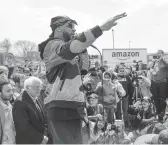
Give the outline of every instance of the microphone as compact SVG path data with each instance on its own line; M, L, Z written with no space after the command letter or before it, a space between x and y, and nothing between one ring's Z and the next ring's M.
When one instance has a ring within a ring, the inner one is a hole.
M90 44L91 47L97 50L98 48L92 44L91 46Z

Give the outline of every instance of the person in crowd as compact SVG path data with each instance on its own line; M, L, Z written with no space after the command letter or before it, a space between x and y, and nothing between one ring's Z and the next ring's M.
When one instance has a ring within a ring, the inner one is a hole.
M44 99L48 96L50 91L48 90L52 88L48 88L50 87L47 80L46 75L46 74L41 72L39 75L39 78L42 80L43 84L42 82L42 87L39 99L42 100L40 101L44 103Z
M21 73L20 70L19 66L15 66L13 73L13 74L17 73Z
M162 50L158 50L157 54L158 56L158 60L155 60L151 69L151 77L152 79L151 90L155 104L157 113L159 117L159 120L162 121L165 113L166 105L165 101L168 96L168 65L168 61L164 56L164 52Z
M75 28L76 22L68 17L64 16L59 16L52 18L50 24L52 31L50 38L40 44L39 45L40 56L44 61L46 65L47 77L49 81L53 86L51 92L48 97L44 101L47 107L47 111L50 122L50 126L52 130L52 135L54 139L54 143L82 143L81 130L81 119L85 118L84 108L84 95L79 89L82 84L79 67L76 58L80 53L88 57L86 48L88 48L96 39L102 35L104 31L108 31L115 25L117 20L122 18L126 16L126 13L115 16L114 18L110 19L101 26L97 26L89 30L79 34L75 36ZM90 63L85 62L85 66Z
M107 119L108 123L109 123L113 124L114 122L114 115L117 105L117 100L120 100L117 97L116 88L115 90L115 86L112 82L111 84L111 76L110 72L107 72L107 71L103 73L103 85L102 82L98 83L97 87L94 92L99 96L99 100L103 105L105 109L107 115Z
M143 71L139 71L138 74L138 78L136 78L135 82L138 83L139 88L140 98L146 96L150 97L151 99L152 95L152 94L150 90L151 86L151 82L149 78L147 77L145 72Z
M30 70L29 68L24 68L23 73L28 77L31 75Z
M47 125L47 120L44 109L42 104L38 98L39 97L42 85L42 81L38 78L33 76L28 78L27 78L24 83L24 91L20 97L15 101L13 108L13 116L16 132L16 144L41 144L52 143L51 137L50 137Z
M96 89L97 85L101 80L102 79L98 76L102 74L100 73L89 72L88 74L84 76L83 81L84 83L86 79L87 80L88 80L87 84L89 82L91 86L90 90L91 89L90 91L94 91Z
M126 66L126 71L127 75L131 78L132 81L132 67L130 66Z
M95 144L101 141L102 143L102 137L101 137L104 133L106 130L107 126L107 122L101 119L97 119L97 121L95 122L90 122L92 121L89 122L90 126L89 124L90 128L90 138L89 143L91 144Z
M122 85L126 93L127 94L123 97L122 98L120 101L120 102L117 103L117 107L116 118L122 120L122 115L125 122L125 127L127 128L129 127L128 118L128 110L129 100L132 100L132 83L130 77L126 74L125 65L121 65L118 67L118 71L117 78L118 80ZM121 109L122 107L122 111Z
M135 140L134 144L168 144L168 130L167 129L162 131L158 134L149 134L143 135L139 137Z
M94 122L98 119L101 119L99 120L103 119L103 115L105 115L103 109L104 111L102 104L98 104L98 97L95 93L91 93L91 94L87 96L88 103L89 105L87 107L87 111L88 119L93 122Z
M29 60L25 60L24 68L25 66L25 68L29 68L30 63Z
M14 97L13 95L14 99L15 100L19 97L23 90L24 84L24 80L25 82L26 76L23 74L16 73L12 76L12 80L13 80L15 84L14 93Z
M131 141L129 137L127 135L125 131L125 125L124 121L120 120L116 120L114 125L115 125L116 128L115 131L116 138L115 136L116 140L115 138L115 143L120 144L122 144L124 142L129 142L130 144Z
M90 126L90 138L89 143L92 144L113 144L118 143L117 140L119 137L121 141L122 139L126 137L124 136L123 135L123 128L118 126L115 128L117 128L116 131L114 126L114 129L113 129L111 124L108 124L106 120L101 120L99 119L95 122L89 122Z
M7 67L5 66L0 66L0 72L3 72L7 77L8 78L9 71Z
M120 97L124 97L126 94L126 93L121 83L118 81L117 76L113 71L111 74L111 76L112 82L115 86L117 94L116 93L118 100ZM119 102L119 100L116 101Z
M97 73L101 71L100 66L100 64L97 60L95 63L95 67L92 68L88 71L92 73Z
M148 97L144 97L141 103L141 101L140 101L135 104L134 103L134 108L131 108L134 110L129 110L129 120L130 120L133 131L134 132L130 132L128 136L133 142L138 136L142 135L147 134L148 130L150 125L153 125L153 121L155 121L156 120L155 115L153 111L152 105L151 103L151 99Z
M3 144L15 144L15 130L13 121L12 112L12 104L11 106L10 101L12 97L13 93L13 89L8 79L6 79L6 77L3 73L1 74L0 75L0 124L1 128L0 133L0 143Z

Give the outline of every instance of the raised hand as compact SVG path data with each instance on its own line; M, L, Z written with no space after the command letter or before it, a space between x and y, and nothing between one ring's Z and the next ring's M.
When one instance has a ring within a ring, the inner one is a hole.
M96 117L100 120L104 119L103 118L101 114L97 114Z
M126 13L122 13L122 14L117 15L112 18L111 18L105 22L105 23L100 26L101 30L103 31L107 31L111 29L112 27L117 25L117 22L116 21L122 18L127 16L127 14Z

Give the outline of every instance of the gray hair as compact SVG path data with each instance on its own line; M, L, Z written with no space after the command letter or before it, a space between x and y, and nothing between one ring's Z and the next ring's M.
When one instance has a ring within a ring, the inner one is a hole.
M32 76L28 78L24 81L24 90L26 90L27 86L32 86L33 82L35 81L40 83L41 85L42 83L42 82L38 77Z

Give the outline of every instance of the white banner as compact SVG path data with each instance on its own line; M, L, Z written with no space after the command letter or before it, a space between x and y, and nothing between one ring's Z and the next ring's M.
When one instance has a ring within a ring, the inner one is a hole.
M141 48L143 49L103 49L102 52L103 57L103 61L107 61L107 64L111 66L112 65L122 63L120 62L128 64L133 63L133 61L141 61L146 64L147 64L147 49Z

